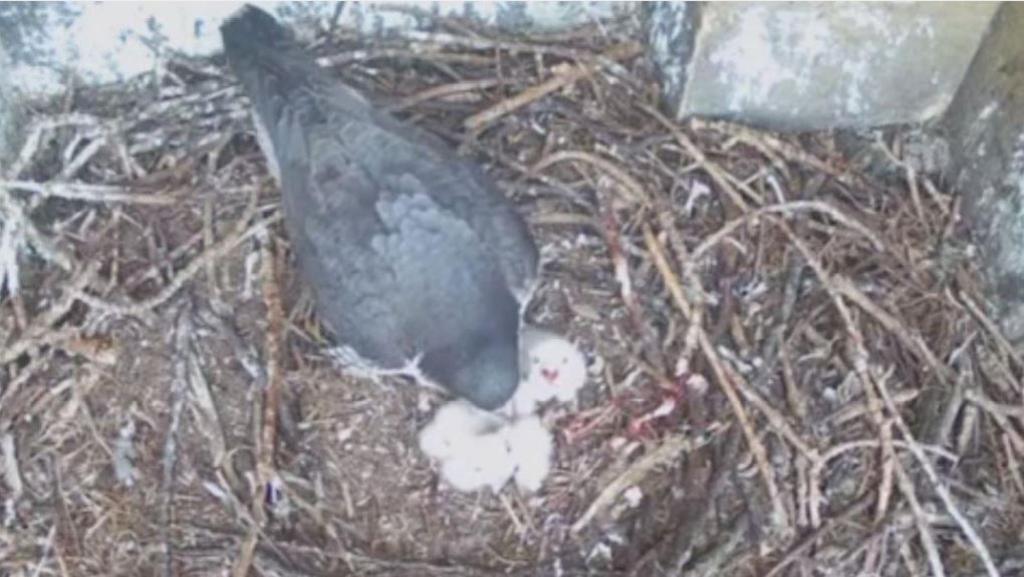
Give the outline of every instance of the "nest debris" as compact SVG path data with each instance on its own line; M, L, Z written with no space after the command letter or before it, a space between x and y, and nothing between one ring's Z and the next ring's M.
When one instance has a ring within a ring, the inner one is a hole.
M0 181L0 278L0 458L4 509L0 540L0 573L15 575L257 574L262 575L983 575L1024 572L1019 540L1024 519L1022 359L988 316L954 197L901 151L906 131L884 131L870 149L883 155L885 170L868 170L840 149L833 134L782 136L720 122L675 123L657 112L655 89L623 22L555 37L505 38L442 18L435 31L388 39L367 50L349 30L327 30L312 45L323 63L379 102L480 159L530 219L546 264L529 320L572 336L589 355L592 379L578 405L549 412L558 435L557 466L539 494L460 495L445 488L415 447L415 433L429 415L430 393L399 385L382 387L340 375L321 353L324 340L291 267L274 188L253 137L245 99L220 60L170 57L158 74L115 86L75 91L40 106L22 152Z

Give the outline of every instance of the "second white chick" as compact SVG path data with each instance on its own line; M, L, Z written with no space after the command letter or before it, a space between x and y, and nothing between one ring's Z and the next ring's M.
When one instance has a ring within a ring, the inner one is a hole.
M521 381L516 393L510 401L510 407L516 416L532 414L539 405L553 399L562 402L572 401L586 382L587 372L586 363L583 355L576 346L566 339L556 334L533 327L524 326L521 332Z
M448 484L459 491L468 492L488 488L498 492L516 472L516 464L509 451L507 441L507 430L503 429L498 431L475 436L468 445L464 446L460 451L447 457L442 463L441 476Z
M529 416L513 423L505 430L508 452L515 467L514 478L517 485L523 490L531 492L538 491L550 471L554 445L551 433L545 427L538 416Z
M448 403L439 408L431 421L419 433L419 445L424 454L433 459L443 461L453 456L476 451L478 439L499 429L503 423L503 419L491 413L485 412L462 400L457 400Z

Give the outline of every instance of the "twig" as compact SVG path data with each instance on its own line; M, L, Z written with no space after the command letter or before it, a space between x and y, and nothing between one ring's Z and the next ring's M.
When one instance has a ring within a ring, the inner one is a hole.
M427 32L416 30L404 30L400 32L404 39L417 43L459 46L475 50L503 50L511 52L534 53L543 53L583 62L608 60L604 57L580 50L560 46L486 38L479 36L468 37L445 33ZM493 63L493 58L487 60Z
M726 396L740 426L763 480L772 503L776 517L775 521L782 525L788 525L786 510L781 501L780 493L768 457L767 451L755 432L753 426L736 390L733 378L733 372L725 366L703 328L696 328L696 334L701 351L711 366L715 381ZM662 248L649 227L645 225L643 230L646 245L663 280L668 288L674 302L686 319L692 323L700 323L699 319L694 318L692 306L686 301L679 281L669 265Z
M845 325L847 333L851 339L855 357L853 361L855 373L861 381L862 388L868 397L868 403L871 414L882 436L883 456L886 461L886 466L891 466L902 494L906 497L915 518L921 540L933 572L938 577L943 577L945 572L934 536L915 492L913 483L902 464L896 458L892 448L891 433L883 419L877 397L872 388L872 380L866 366L868 355L861 333L854 322L850 311L841 297L841 293L816 257L784 222L781 227L795 247L799 250L828 292ZM879 500L878 510L883 509L888 500L887 495ZM888 409L894 410L894 402Z
M479 91L511 83L506 79L490 78L479 80L470 80L435 86L405 98L388 108L393 112L398 112L412 107L426 101L464 93Z
M567 150L554 153L542 159L529 169L529 174L537 174L544 169L556 163L568 160L582 161L601 169L620 183L627 194L625 200L645 206L651 206L651 199L643 187L631 176L627 172L610 161L587 152Z
M857 419L870 412L870 408L865 403L849 403L827 419L830 425L837 427ZM898 405L904 405L914 400L920 395L920 391L914 390L902 390L893 394L894 400Z
M921 336L913 333L900 321L879 306L876 302L854 286L847 278L835 274L830 280L825 281L830 287L865 311L885 328L892 333L909 349L916 353L934 373L936 377L945 383L949 383L954 379L949 367L941 363Z
M279 406L283 376L282 363L282 346L285 327L283 307L280 292L280 277L278 263L283 262L284 254L280 247L276 255L269 235L263 246L261 259L264 265L263 278L263 297L267 312L267 331L265 337L266 372L267 380L263 410L261 442L258 449L260 459L258 477L264 487L275 476L274 465L274 453L276 444Z
M978 321L1007 357L1013 360L1018 369L1024 369L1024 359L1018 351L1006 338L996 324L969 295L959 290L956 295L956 300L961 304L966 307L971 314ZM1018 388L1024 392L1024 389L1018 381Z
M30 350L65 339L75 334L78 329L70 328L55 332L52 327L69 311L76 301L77 293L85 287L94 279L99 267L99 263L94 262L72 279L59 300L51 305L46 312L35 318L32 323L17 340L4 346L0 354L0 366L11 362Z
M58 128L68 126L98 126L103 123L99 118L83 114L76 113L45 118L37 121L29 129L29 134L24 143L16 160L3 174L4 179L17 179L34 157L41 143L43 134Z
M894 422L906 441L907 447L916 459L949 513L957 523L981 559L990 577L998 577L1000 574L984 542L956 504L948 488L941 479L919 443L914 438L911 431L900 414L883 378L876 380L874 384L884 401L888 410L893 416Z
M191 344L192 334L191 312L189 306L185 305L179 310L173 338L176 356L174 366L174 372L170 394L170 417L163 448L163 472L162 487L164 498L161 510L161 534L164 557L163 571L165 577L174 576L173 566L174 548L171 536L174 519L175 482L178 459L178 435L188 387L190 358L193 353Z
M479 131L499 118L568 85L594 74L602 68L603 64L595 63L570 68L539 84L525 90L517 94L467 118L463 124L467 131L474 133ZM642 49L637 43L628 43L614 47L604 54L604 58L609 61L624 60L640 55Z
M252 207L239 221L234 232L226 237L194 259L187 265L162 289L154 296L132 303L111 303L79 290L75 296L90 306L111 314L117 315L140 316L168 301L176 293L211 260L219 259L253 236L275 223L283 217L280 213L265 218L246 229L245 225L255 211Z
M258 544L259 532L254 526L246 536L240 549L240 553L232 570L232 577L247 577L254 560L256 548Z
M847 452L859 449L879 449L886 441L883 439L858 439L860 440L847 441L831 447L822 453L821 458L822 462L827 462L834 459ZM958 456L940 447L922 445L922 449L954 463L959 460ZM909 449L909 443L899 440L891 440L891 446L905 449Z
M226 462L228 447L224 430L213 394L210 388L210 384L199 362L190 354L185 360L187 381L191 397L198 409L196 417L198 427L208 439L207 445L215 465L223 467L231 467Z
M141 195L129 192L123 187L117 186L62 182L50 182L44 183L12 180L10 181L0 181L0 187L37 194L46 197L56 197L73 200L106 203L122 203L146 205L166 206L180 203L182 199L174 196Z
M367 62L380 59L413 59L431 62L449 62L473 65L489 65L493 63L493 59L486 56L471 54L447 52L441 52L439 47L414 43L405 48L382 48L353 50L318 58L317 63L320 67L329 68L357 62Z
M68 163L65 166L61 172L60 179L65 181L73 178L101 149L109 143L108 137L104 134L101 134L93 140Z
M710 433L722 432L726 428L721 428L714 431L708 431L709 435L699 439L694 439L689 436L680 434L674 435L666 439L654 450L640 458L621 474L604 487L597 497L571 528L572 533L578 534L591 523L593 519L610 507L624 490L639 483L655 468L674 462L681 454L694 451L706 445L710 440Z
M965 399L977 405L993 415L997 415L1005 417L1012 417L1024 421L1024 407L1012 405L1000 404L985 396L982 392L972 389L965 390Z
M245 577L249 572L267 517L265 509L266 497L277 477L274 460L277 432L279 401L282 376L281 361L281 346L284 327L284 315L280 295L277 259L283 259L283 251L275 256L269 234L264 234L260 260L263 264L262 285L264 302L267 309L267 329L264 340L267 382L263 394L254 398L260 418L256 419L255 441L256 465L255 478L252 484L250 508L252 520L248 533L243 541L232 573L233 577Z
M54 522L51 526L43 543L43 548L42 553L30 577L39 577L46 565L51 552L54 548L54 544L57 534L58 524Z
M856 326L849 311L840 296L851 298L851 294L857 295L854 302L863 308L876 308L858 291L851 291L852 287L845 279L830 278L815 257L787 227L783 227L790 239L802 253L827 289L841 316L855 347L854 367L866 391L871 387L876 387L892 417L893 421L908 444L908 448L918 461L949 513L957 521L965 535L978 553L990 577L997 577L999 573L984 542L960 511L919 444L904 421L892 396L882 380L872 379L867 365L869 357L863 338ZM913 494L913 484L902 465L896 462L897 479L915 514L932 570L938 575L944 574L938 551L919 504ZM931 362L946 370L931 356ZM924 351L930 355L930 350L922 343ZM894 319L888 319L890 324L896 323ZM911 346L918 340L910 339Z
M867 508L871 502L870 494L859 499L840 513L832 517L805 537L798 543L766 573L764 577L775 577L781 574L784 569L805 554L819 539L837 526L847 521Z
M66 271L71 271L74 267L72 257L62 249L51 239L39 231L25 210L17 200L10 195L6 187L0 186L0 214L3 218L5 227L18 227L14 229L16 235L19 228L27 241L44 259L55 264Z
M21 469L17 454L14 435L8 431L3 431L0 435L0 452L2 452L3 474L3 478L8 490L6 498L16 505L23 493L24 489L24 485L22 480Z
M869 229L860 223L844 214L833 206L821 201L791 201L786 203L764 206L748 212L728 222L715 232L704 239L691 253L691 263L697 263L704 254L740 227L766 214L775 213L789 214L802 211L815 212L826 214L851 229L861 234L870 241L875 249L879 251L885 251L885 244Z
M711 178L729 197L736 207L745 212L749 208L747 202L738 193L733 185L729 174L718 165L710 160L699 147L694 144L682 131L678 126L667 118L659 111L650 105L640 102L638 107L651 116L668 129L675 139L690 157L702 168L706 171ZM739 183L739 188L758 204L762 204L761 195L746 184Z
M214 203L212 197L208 196L203 199L202 216L203 223L201 232L203 240L203 247L208 248L215 244L214 221ZM218 280L216 262L215 260L209 260L205 267L205 274L206 280L215 300L220 300L220 288Z
M635 294L629 264L623 248L620 230L620 225L615 215L615 211L606 203L602 203L601 210L603 214L602 223L602 231L613 267L614 276L619 287L620 296L626 308L633 329L639 337L641 347L649 362L653 363L659 381L671 388L666 372L666 366L663 355L651 338L651 328L644 320L642 311Z
M846 172L839 170L796 146L769 133L738 124L725 121L690 118L690 126L695 130L712 130L731 135L757 148L766 148L782 155L790 160L806 166L817 171L830 175L844 182L848 182L851 178Z

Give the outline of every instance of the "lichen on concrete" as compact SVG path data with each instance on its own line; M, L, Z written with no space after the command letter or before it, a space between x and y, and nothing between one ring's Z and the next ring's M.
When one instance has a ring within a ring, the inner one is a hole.
M984 261L984 267L1000 324L1007 336L1015 341L1024 341L1024 37L1019 33L1024 26L1024 6L1008 2L1002 6L994 19L989 33L979 50L942 124L951 143L952 161L949 176L955 189L963 196L964 215Z
M19 134L23 124L23 115L19 97L15 92L9 75L0 74L0 177L5 173L5 167L13 158L20 143ZM11 61L0 44L0 70L7 70Z
M0 3L0 42L7 48L13 64L5 70L22 91L30 95L52 95L64 90L69 72L84 84L102 84L120 81L153 70L168 52L201 57L220 51L219 24L245 2L231 1L211 3L98 2L94 3ZM302 35L332 23L353 29L370 39L380 35L435 26L433 16L457 16L484 25L517 31L548 30L578 26L621 15L634 8L623 2L554 2L520 4L512 2L251 2L270 11Z
M679 2L651 2L646 5L645 13L647 36L647 56L657 69L660 75L663 99L671 108L682 99L686 88L697 32L700 26L700 4Z
M694 49L664 54L655 59L661 74L666 99L679 119L688 115L722 117L775 128L794 130L870 126L927 120L941 114L949 103L997 5L862 3L827 5L820 3L774 3L713 3L703 7ZM673 28L662 19L691 16L662 9L650 27L666 30ZM685 62L689 66L686 76L678 73Z

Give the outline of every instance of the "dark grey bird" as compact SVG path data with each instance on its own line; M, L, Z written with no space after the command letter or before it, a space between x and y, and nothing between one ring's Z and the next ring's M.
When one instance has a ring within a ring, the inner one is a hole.
M251 101L258 140L281 190L285 222L302 277L313 289L318 314L338 345L339 356L353 369L412 375L424 383L438 385L486 410L498 409L514 394L519 382L519 333L521 314L537 279L538 253L526 223L477 163L459 157L441 140L372 106L363 96L321 68L296 41L293 34L265 12L247 5L223 24L220 31L228 61Z

